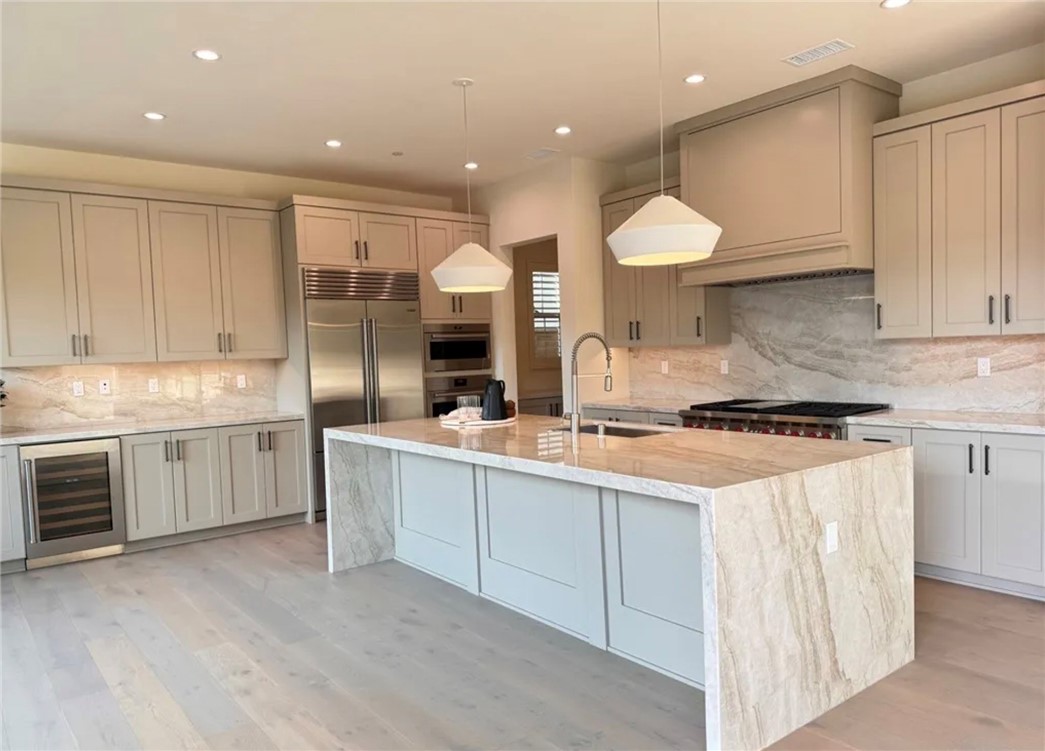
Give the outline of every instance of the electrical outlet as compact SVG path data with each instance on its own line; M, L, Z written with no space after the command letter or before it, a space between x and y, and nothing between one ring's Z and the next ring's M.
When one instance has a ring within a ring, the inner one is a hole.
M839 546L838 531L838 522L829 522L825 528L825 545L826 553L829 554L837 552Z
M111 395L111 388L110 381L105 379L101 379L98 386L99 394L102 395Z
M661 374L666 375L669 373L669 360L660 360L660 366Z
M74 380L72 384L72 393L74 397L80 397L84 396L84 383L80 380Z
M991 362L989 357L981 357L977 359L977 377L989 377L991 374Z
M247 379L245 374L238 374L236 378L236 382L237 388L242 389L247 388Z
M729 374L729 361L724 359L720 360L720 373L724 375Z
M154 394L159 393L159 382L158 378L148 378L148 392Z

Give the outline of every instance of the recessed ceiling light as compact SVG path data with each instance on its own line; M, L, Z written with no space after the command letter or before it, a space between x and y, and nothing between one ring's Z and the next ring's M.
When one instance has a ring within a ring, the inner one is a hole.
M335 149L342 147L342 142L336 139L326 140L325 144L327 147Z
M479 165L475 162L468 162L464 164L465 169L472 170L477 170Z
M148 120L157 121L163 120L166 116L162 113L156 112L145 112L143 116Z
M880 6L885 9L894 9L906 6L912 0L882 0Z
M193 52L193 55L198 59L204 61L215 61L220 59L221 55L215 51L207 49L198 49Z
M684 82L688 84L697 84L701 83L705 81L705 75L697 73L693 73L685 77Z
M563 136L569 135L573 130L567 125L562 125L555 128L554 132L558 135Z

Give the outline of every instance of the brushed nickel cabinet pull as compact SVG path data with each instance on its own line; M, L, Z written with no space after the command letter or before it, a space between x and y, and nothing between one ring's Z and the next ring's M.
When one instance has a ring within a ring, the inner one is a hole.
M641 340L641 321L636 321L635 327L636 329L636 340Z
M268 451L273 451L272 435L272 431L267 431L267 443Z
M218 349L219 353L224 353L224 338L222 333L218 331L217 337Z
M170 448L168 439L163 441L164 459L165 464L170 462Z
M696 320L696 336L701 338L702 334L701 327L702 317L697 315Z
M458 299L458 311L459 313L463 313L463 296L459 294Z
M1011 323L1011 295L1007 294L1004 297L1004 321L1007 325Z
M876 308L876 328L881 331L882 328L882 305L877 303Z
M994 305L995 299L993 295L988 295L988 323L993 324L995 320L994 311Z
M364 240L363 243L363 260L368 261L369 259L368 245L368 241Z
M258 431L256 434L257 442L257 449L259 452L263 452L262 436L262 432Z
M26 493L26 505L28 513L29 535L31 544L37 544L36 527L36 502L32 477L33 464L31 459L23 459L24 481L24 485Z
M79 356L78 346L78 337L75 333L71 335L72 347L72 354L75 358Z
M634 338L634 332L633 334L634 327L634 323L633 321L629 321L629 341L632 341Z
M226 344L226 353L233 353L233 341L231 332L226 332L225 336Z
M175 443L175 451L176 461L182 461L181 440L176 438Z
M984 475L990 475L990 445L984 445Z
M82 343L83 345L82 350L83 348L83 356L89 356L89 338L87 334L82 335L83 342Z
M354 240L355 256L355 260L360 260L360 243L357 239L355 242Z
M974 444L970 443L968 446L969 452L969 461L968 470L969 474L973 474L975 470L974 469Z

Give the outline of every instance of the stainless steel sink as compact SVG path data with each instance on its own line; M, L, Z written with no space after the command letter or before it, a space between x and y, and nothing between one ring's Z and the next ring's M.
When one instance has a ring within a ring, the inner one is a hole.
M600 428L602 428L602 434L609 436L635 438L661 434L665 431L607 425L586 425L579 428L580 433L595 434L600 434ZM570 428L562 428L563 431L568 432Z

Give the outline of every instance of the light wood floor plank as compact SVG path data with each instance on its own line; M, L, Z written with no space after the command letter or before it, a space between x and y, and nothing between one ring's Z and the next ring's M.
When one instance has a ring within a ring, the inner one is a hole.
M107 688L89 693L82 693L61 701L61 706L80 747L94 751L112 750L117 751L130 751L140 748L140 743L113 695Z

